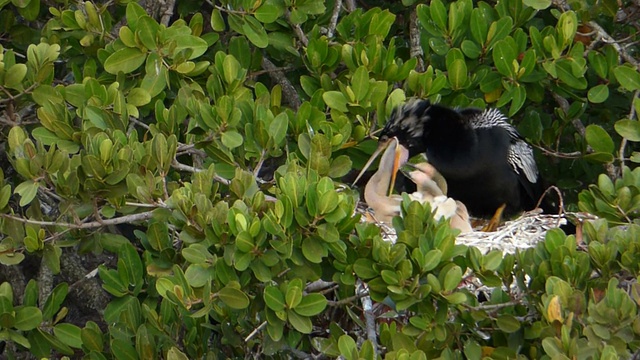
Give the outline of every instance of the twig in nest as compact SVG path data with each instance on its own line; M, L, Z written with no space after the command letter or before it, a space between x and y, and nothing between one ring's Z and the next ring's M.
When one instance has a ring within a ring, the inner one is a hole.
M558 196L559 201L558 210L558 215L562 215L565 211L562 193L561 192L556 186L549 186L539 198L537 203L536 204L536 208L540 207L542 201L547 195L551 190L555 191Z

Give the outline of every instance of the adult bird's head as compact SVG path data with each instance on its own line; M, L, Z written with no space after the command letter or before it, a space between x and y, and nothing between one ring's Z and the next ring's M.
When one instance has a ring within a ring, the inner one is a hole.
M428 130L427 126L431 119L429 111L433 105L427 100L414 100L395 108L385 126L381 131L379 141L381 143L385 142L392 138L397 138L399 143L408 149L411 157L421 152L420 146L428 135Z
M436 146L443 142L467 141L467 135L464 130L468 129L469 125L462 113L454 109L432 103L428 100L416 99L395 108L385 126L380 133L380 142L384 142L393 137L397 138L399 143L408 149L410 158L425 151L427 146L432 144Z

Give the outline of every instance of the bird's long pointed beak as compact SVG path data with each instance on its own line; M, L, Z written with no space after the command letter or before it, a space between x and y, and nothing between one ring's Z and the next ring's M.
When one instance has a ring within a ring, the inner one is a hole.
M374 152L368 160L352 184L353 187L371 165L376 158L385 150L391 141L391 139L385 142L379 142L377 149Z
M392 171L391 178L390 186L388 192L388 196L391 196L392 193L394 188L397 176L397 173L401 165L403 152L403 148L396 140L395 145L395 151L393 167Z

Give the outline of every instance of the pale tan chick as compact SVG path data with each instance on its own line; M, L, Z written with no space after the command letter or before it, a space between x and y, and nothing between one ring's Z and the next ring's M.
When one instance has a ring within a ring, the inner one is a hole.
M402 199L400 195L387 195L392 184L394 175L400 165L407 162L408 154L407 149L397 144L397 139L393 138L387 143L387 147L381 158L378 170L370 179L365 187L364 197L366 202L374 211L376 219L380 222L390 224L393 217L400 214L400 206ZM416 169L408 174L416 184L418 190L408 196L413 200L423 203L428 201L435 212L434 216L437 220L443 217L451 220L451 227L466 232L472 231L465 205L445 196L446 190L446 183L440 174L428 163L415 165Z
M429 163L421 163L412 165L416 169L408 173L411 180L417 185L417 191L411 195L412 198L421 202L429 202L434 212L434 217L437 221L442 218L451 219L450 224L452 228L458 229L463 233L467 233L473 231L470 223L468 211L463 203L455 200L446 196L447 186L445 180L439 172Z

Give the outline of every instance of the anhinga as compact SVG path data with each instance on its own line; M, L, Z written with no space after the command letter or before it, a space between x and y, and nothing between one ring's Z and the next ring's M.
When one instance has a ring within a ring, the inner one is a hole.
M386 148L381 158L378 170L369 180L365 188L364 196L367 203L374 211L377 220L386 223L390 223L393 217L400 214L400 204L402 200L400 196L388 194L393 185L398 168L409 159L407 149L399 145L397 138L389 138L379 150ZM418 190L408 196L413 200L430 203L436 220L443 218L450 219L450 226L460 230L464 233L472 231L468 214L463 204L445 196L446 188L444 181L434 168L427 164L418 164L413 171L407 173L408 177L416 183Z
M507 120L506 116L496 109L481 110L472 108L454 109L431 103L427 100L414 100L395 109L380 135L379 142L381 146L393 138L397 138L400 146L407 150L409 158L424 152L430 164L445 178L448 185L448 195L465 204L471 215L479 217L491 217L499 208L509 215L525 210L533 209L542 193L542 185L531 147Z

